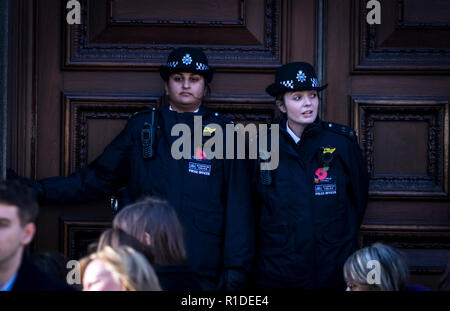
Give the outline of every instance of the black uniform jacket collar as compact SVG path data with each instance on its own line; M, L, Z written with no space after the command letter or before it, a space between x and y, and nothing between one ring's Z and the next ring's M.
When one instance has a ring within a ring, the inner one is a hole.
M161 107L160 112L162 116L162 120L157 121L158 127L158 131L162 126L163 130L163 134L166 138L171 144L180 137L176 136L172 136L171 134L173 126L177 124L185 124L193 130L194 126L194 116L202 116L202 127L204 127L211 122L218 123L222 125L225 123L222 119L217 117L211 110L205 108L201 105L197 112L186 112L180 113L169 109L169 106ZM194 132L191 133L194 134Z
M304 157L304 152L302 146L304 145L304 141L314 136L321 127L322 122L318 116L313 123L308 125L303 132L301 136L301 140L296 144L293 139L287 131L286 127L287 125L287 121L284 117L279 124L280 134L280 148L283 148L289 153L296 157Z
M169 106L164 107L160 110L164 113L163 114L176 121L188 124L193 124L194 120L194 116L202 116L202 118L206 119L210 118L213 114L214 113L210 110L206 108L201 105L198 111L196 112L186 112L180 113L169 109Z

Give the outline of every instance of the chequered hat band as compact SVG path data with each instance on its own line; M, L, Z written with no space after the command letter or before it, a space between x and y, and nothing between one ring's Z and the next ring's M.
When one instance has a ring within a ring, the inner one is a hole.
M181 63L178 61L170 61L167 63L167 67L174 68L183 67L195 67L195 70L204 71L210 70L209 69L209 67L205 64L201 62L195 62L194 66L194 61L191 55L190 54L186 54L181 58Z

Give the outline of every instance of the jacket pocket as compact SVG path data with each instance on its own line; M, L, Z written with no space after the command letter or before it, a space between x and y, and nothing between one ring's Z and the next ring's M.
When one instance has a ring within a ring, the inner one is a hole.
M215 212L217 208L223 205L222 199L222 194L225 187L223 184L222 163L218 160L214 160L210 162L197 162L193 160L190 160L185 163L187 172L184 174L183 199L191 209ZM189 168L190 164L194 167Z
M322 235L325 241L330 244L338 244L347 240L349 235L353 230L350 230L348 227L347 215L343 214L331 221L324 227Z

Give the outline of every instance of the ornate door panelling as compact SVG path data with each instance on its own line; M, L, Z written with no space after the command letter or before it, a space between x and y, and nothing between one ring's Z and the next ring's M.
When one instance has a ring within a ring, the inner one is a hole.
M79 169L87 166L119 132L123 127L127 119L135 112L154 106L158 106L162 104L159 96L140 97L135 95L99 95L63 94L64 108L64 150L63 174L67 175ZM271 123L275 114L275 106L271 98L263 96L244 97L224 95L217 95L208 99L204 106L225 115L237 123ZM96 128L94 137L90 136L89 126ZM110 134L106 137L102 126L109 129ZM95 148L95 152L90 152L89 147ZM120 121L121 123L114 127L113 123ZM108 123L99 123L104 120ZM90 142L95 138L95 143Z
M267 96L264 90L273 80L274 68L283 62L303 60L314 63L316 31L316 0L166 0L81 0L81 25L67 25L66 18L68 12L66 0L14 0L11 32L12 50L10 63L15 74L10 92L12 105L17 113L11 114L12 122L17 131L10 133L13 152L9 153L11 167L26 176L39 179L60 175L66 175L84 166L97 156L122 128L131 113L148 106L162 104L163 83L158 72L159 65L165 63L168 53L175 47L192 45L204 49L212 66L218 69L211 86L213 95L203 104L237 122L250 123L271 122L275 113L273 99ZM91 232L88 223L102 217L111 217L108 197L95 202L45 205L40 212L36 244L36 251L60 249L60 240L69 243L85 230ZM78 217L86 226L70 225L79 233L63 236L60 227L60 217Z
M272 98L265 96L260 96L254 95L250 97L218 95L210 98L208 100L205 104L205 106L212 110L223 114L235 122L244 124L253 123L257 124L262 123L271 124L276 116L277 109Z
M164 3L158 0L139 1L111 0L81 0L82 8L81 25L65 25L65 34L64 69L101 69L106 70L122 68L127 69L142 69L156 71L160 65L166 61L168 53L177 45L199 46L205 50L212 65L220 70L257 71L267 68L271 70L280 63L281 0L193 0L189 1L175 0Z
M352 0L353 40L352 44L353 56L353 73L367 73L377 71L399 73L397 72L410 73L442 72L450 70L450 14L450 2L438 0L423 1L419 0L397 0L381 1L381 24L369 25L365 19L369 11L366 7L367 0Z
M129 24L133 23L181 25L191 23L202 25L228 25L241 26L246 24L246 1L238 0L220 0L172 1L163 2L158 0L117 0L113 1L109 0L108 3L110 9L109 19L112 24Z
M449 101L441 98L424 98L372 97L356 96L352 98L354 110L354 123L367 161L367 165L370 177L370 196L375 197L391 197L416 198L425 197L448 198L449 194L448 187L449 111Z
M63 170L62 174L67 175L75 171L80 168L86 167L90 160L99 155L101 151L119 132L123 127L127 119L135 112L146 109L153 106L158 106L160 97L156 96L141 97L132 95L108 96L95 95L93 96L70 94L63 94L64 110L64 120L63 165ZM90 140L94 139L89 135L89 126L95 127L95 144L90 144ZM89 154L88 145L94 145L97 151L95 155ZM109 122L97 125L101 120L106 120ZM114 127L114 123L121 121L120 125ZM112 133L103 138L108 131Z
M60 250L65 256L71 260L78 260L87 255L89 247L94 243L97 242L99 237L103 231L111 227L111 219L103 218L97 218L97 219L81 217L59 217L60 229L59 233L60 241Z

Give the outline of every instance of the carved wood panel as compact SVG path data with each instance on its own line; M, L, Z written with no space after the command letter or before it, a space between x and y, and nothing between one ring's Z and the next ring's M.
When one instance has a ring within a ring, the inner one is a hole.
M148 70L155 71L166 61L168 53L176 46L189 45L203 48L212 66L220 70L235 71L253 71L270 70L280 64L281 0L222 0L207 1L203 0L181 1L174 0L161 5L161 1L88 0L81 0L82 10L81 25L68 25L64 22L65 32L64 69L91 69L102 70L119 69Z
M88 254L88 252L94 243L98 242L98 239L103 231L111 227L111 219L100 218L96 219L83 217L60 217L59 221L60 223L60 230L59 234L60 240L60 252L62 253L71 260L78 260Z
M240 0L199 0L193 1L175 0L164 2L157 0L107 0L109 14L108 19L110 24L154 24L177 25L190 25L194 24L201 25L230 25L241 26L246 24L246 9L252 9L245 6L250 1Z
M63 170L62 174L67 175L75 171L80 168L86 167L88 163L88 146L90 138L88 134L88 124L90 120L110 120L111 123L115 120L126 120L134 113L138 111L147 109L150 107L159 105L160 97L158 95L145 97L141 96L125 95L107 96L97 95L91 96L76 94L63 94L64 110L64 122L63 163ZM95 135L101 135L101 132Z
M219 95L211 97L205 104L205 107L225 115L236 123L246 124L250 123L261 124L259 123L271 124L275 118L278 111L272 98L264 96L258 96L256 95L247 97L241 96L229 96Z
M427 197L448 197L448 161L449 135L448 100L436 98L432 99L414 98L392 98L356 96L352 97L355 129L359 137L361 147L364 151L370 178L370 185L369 192L371 196L412 198ZM384 165L381 157L387 155L387 161L399 163L397 167ZM392 129L388 132L378 131L384 135L377 136L377 127ZM391 144L384 145L377 143L383 140L387 142L396 142ZM402 166L402 162L409 163L415 167ZM411 142L406 145L401 145L405 140ZM401 148L408 148L407 153ZM412 127L416 132L411 131Z
M164 105L164 101L158 96L154 96L142 97L130 94L126 95L97 95L63 94L64 110L64 148L63 152L64 156L62 165L63 169L63 174L67 175L79 169L87 166L89 162L89 152L88 148L90 140L88 127L91 120L109 120L109 122L114 122L114 120L126 120L135 112L146 109L153 106L158 107ZM231 119L236 123L271 123L274 117L276 109L272 99L268 97L254 96L250 97L236 96L220 96L220 95L209 98L204 107L223 114ZM111 141L109 140L104 142L105 145ZM101 133L99 130L97 136Z
M381 24L369 25L365 19L369 11L366 7L367 0L352 0L352 14L354 23L352 27L353 39L352 45L353 55L353 73L360 73L378 71L397 73L402 72L437 72L448 71L450 67L450 19L444 12L450 12L450 2L437 0L424 1L410 0L403 0L381 1Z

